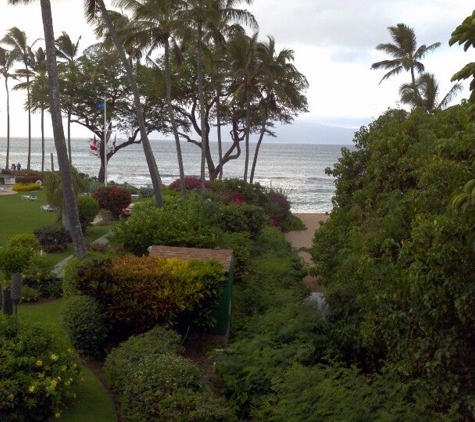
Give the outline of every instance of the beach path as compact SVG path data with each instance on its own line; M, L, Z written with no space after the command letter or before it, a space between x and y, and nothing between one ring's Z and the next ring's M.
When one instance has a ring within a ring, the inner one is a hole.
M303 262L309 267L313 265L312 259L310 254L304 250L300 250L303 248L311 248L315 232L320 226L320 222L327 220L329 216L325 214L311 213L294 213L305 225L308 229L301 231L293 231L286 233L285 237L290 244L298 251L298 255L302 258ZM315 277L310 275L304 277L303 282L309 286L312 291L322 291Z

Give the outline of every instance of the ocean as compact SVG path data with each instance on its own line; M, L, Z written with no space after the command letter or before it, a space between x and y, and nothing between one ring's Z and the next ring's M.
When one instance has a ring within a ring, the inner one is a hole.
M325 174L325 168L333 166L341 155L343 145L303 144L268 142L264 141L261 146L254 180L264 186L282 190L289 198L293 212L304 213L317 213L330 212L332 208L331 200L334 193L334 179ZM107 176L108 182L126 183L139 187L152 185L141 144L127 147L117 152L108 163ZM167 185L179 177L175 145L173 140L150 140L163 184ZM72 163L78 170L91 176L97 176L100 168L99 158L89 149L89 140L85 138L74 138L72 142ZM185 171L185 175L200 175L200 151L197 146L183 142L182 151ZM27 138L10 138L10 163L21 163L23 170L27 164ZM224 168L224 178L243 177L244 153L240 158L227 163ZM32 138L32 146L31 169L41 170L41 138ZM54 169L58 170L53 139L45 139L45 169L51 169L51 154L53 154ZM4 167L6 162L6 138L0 138L0 167ZM210 143L215 159L217 156L217 143ZM255 145L251 143L251 165ZM224 142L224 150L230 145Z

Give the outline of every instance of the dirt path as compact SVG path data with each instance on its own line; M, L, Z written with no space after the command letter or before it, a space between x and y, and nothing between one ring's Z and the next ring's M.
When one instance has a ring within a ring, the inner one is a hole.
M311 248L315 231L320 227L320 222L328 220L328 215L324 214L297 213L296 216L301 219L306 226L308 230L300 231L292 231L286 234L286 239L290 242L293 247L299 251L298 254L307 266L312 266L313 264L310 253L299 249L304 248ZM313 291L321 291L321 288L318 284L315 277L308 274L303 280Z

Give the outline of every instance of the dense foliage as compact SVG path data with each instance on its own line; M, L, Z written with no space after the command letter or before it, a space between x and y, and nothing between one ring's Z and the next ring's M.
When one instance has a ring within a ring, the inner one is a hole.
M58 224L53 224L55 225L42 226L34 230L34 234L37 238L43 250L48 253L52 253L64 251L67 247L67 245L71 240L71 238L64 227Z
M176 420L204 422L232 421L236 420L231 411L224 406L224 402L216 397L209 389L202 384L198 368L190 361L181 356L183 349L181 345L181 339L176 333L157 327L145 333L132 337L110 353L106 360L105 369L108 381L118 394L124 419L128 421L161 420Z
M327 299L330 304L333 335L338 359L357 363L366 373L382 372L394 375L399 382L417 383L419 392L426 396L427 409L453 418L472 419L475 413L473 337L475 293L473 286L475 258L469 238L471 234L470 214L456 214L450 206L452 196L473 174L474 140L473 136L474 124L467 111L467 106L461 105L431 115L416 111L409 114L401 110L390 110L366 128L362 128L355 136L356 150L343 150L343 156L329 173L336 177L336 194L331 218L316 234L312 252L320 282L325 286Z
M96 199L99 204L100 208L110 211L113 217L117 219L123 214L123 210L130 205L131 201L131 194L129 190L125 188L118 186L112 185L107 186L101 186L93 192L93 198Z
M140 333L152 328L158 324L176 325L179 321L185 319L187 323L204 327L214 326L215 321L211 311L215 307L225 280L224 269L219 262L212 260L203 261L193 260L163 259L147 257L124 256L114 259L91 259L77 264L73 279L74 289L95 299L113 326L113 334L123 338L134 333Z
M42 421L54 416L59 417L63 408L67 401L75 398L75 385L78 381L80 373L78 360L71 348L66 348L52 330L35 325L16 325L13 319L0 315L0 419L5 422L14 421Z

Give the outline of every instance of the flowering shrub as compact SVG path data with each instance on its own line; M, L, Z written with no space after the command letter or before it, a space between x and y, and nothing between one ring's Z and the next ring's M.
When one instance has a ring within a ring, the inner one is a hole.
M130 191L125 188L112 185L107 186L102 186L97 189L93 192L93 198L97 200L100 207L107 210L111 212L112 216L117 220L121 214L122 215L124 209L130 205L131 201L131 195Z
M7 422L14 421L41 421L53 416L59 417L66 402L75 397L74 389L80 374L79 363L76 356L71 348L67 349L54 332L41 326L21 324L17 327L12 319L0 314L0 420Z
M23 281L25 286L28 286L37 290L44 296L48 297L60 295L60 281L52 272L52 266L45 257L35 253L31 257L23 271Z
M21 191L28 191L39 190L41 187L41 185L37 183L30 183L26 184L22 183L17 183L13 185L12 190L20 192Z
M201 185L201 180L199 177L195 176L186 176L185 179L185 186L186 190L199 190ZM180 191L180 179L177 179L169 185L170 188L177 191ZM205 189L210 189L211 185L209 181L205 181Z
M18 234L8 238L7 242L7 246L18 247L23 247L28 248L32 250L39 251L40 249L40 245L36 237L32 234Z

